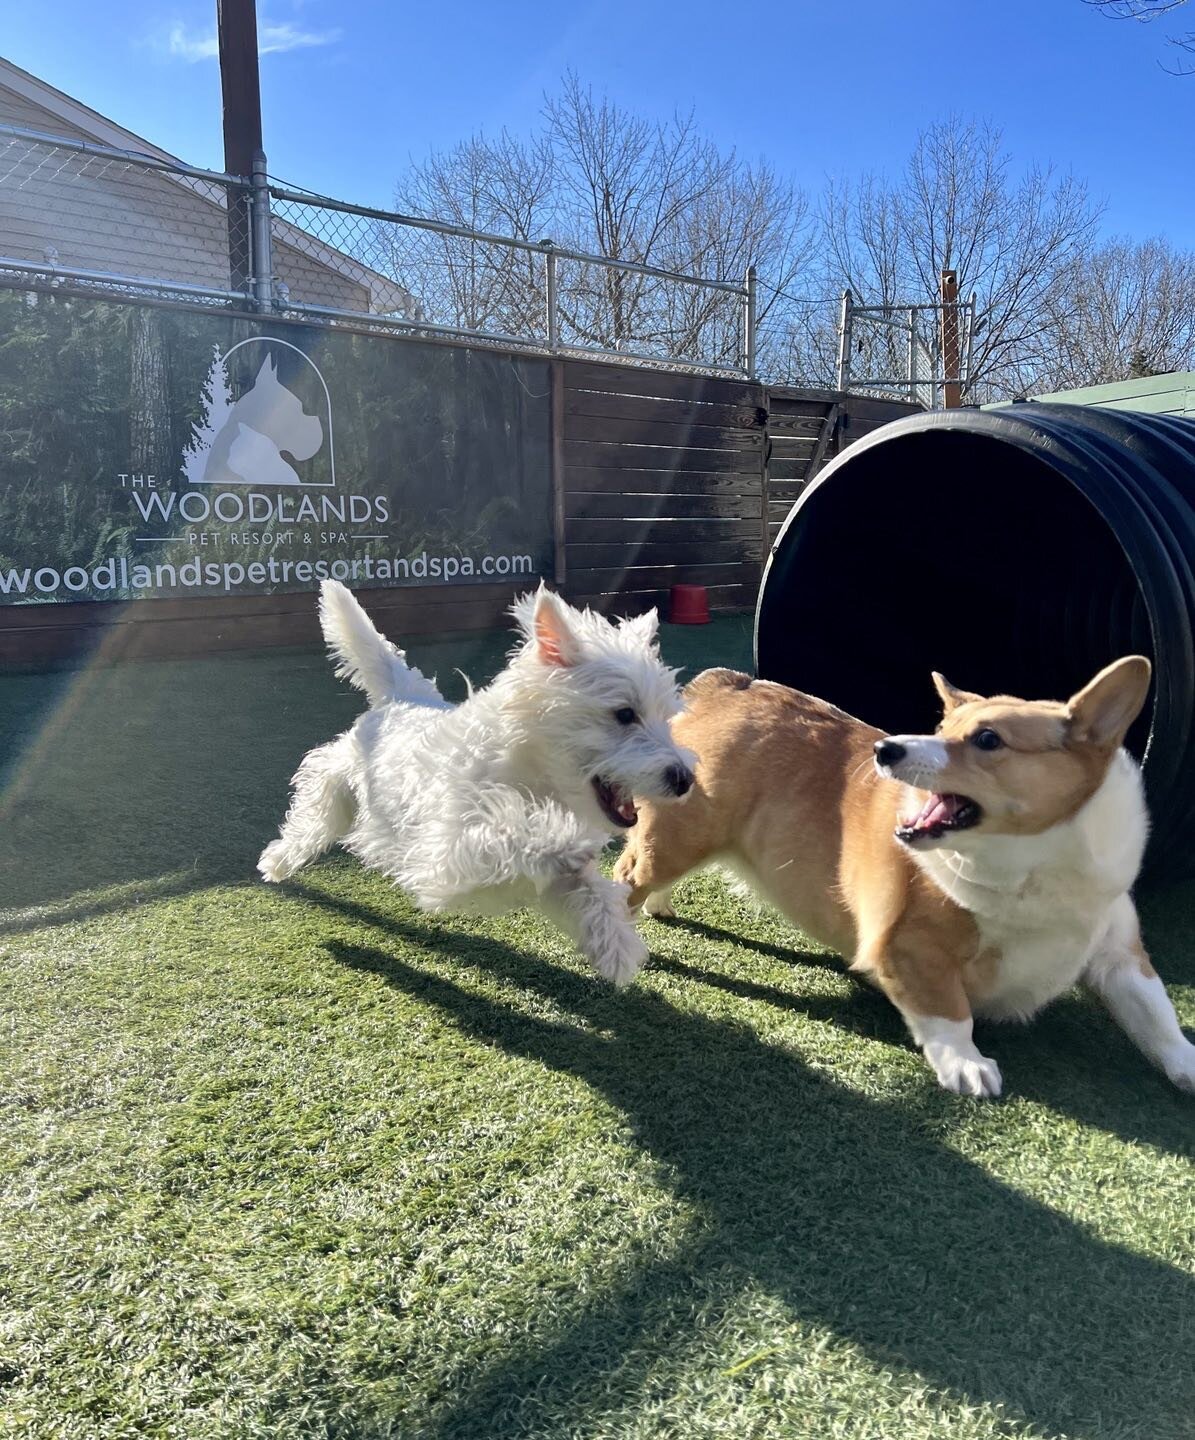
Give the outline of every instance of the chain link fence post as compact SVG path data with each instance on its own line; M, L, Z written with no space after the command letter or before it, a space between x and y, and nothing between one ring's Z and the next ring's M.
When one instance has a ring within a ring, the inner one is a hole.
M559 324L557 258L553 242L547 238L541 243L545 256L545 277L547 341L549 353L555 356L559 351Z
M744 343L743 347L744 369L747 379L752 380L756 379L757 363L757 338L758 320L757 275L756 269L752 264L746 271L744 291Z
M851 357L851 327L852 293L848 287L842 294L839 324L839 342L836 389L844 393L849 390Z
M269 182L265 152L259 149L253 154L250 197L251 276L254 303L259 312L268 313L273 309L273 270Z

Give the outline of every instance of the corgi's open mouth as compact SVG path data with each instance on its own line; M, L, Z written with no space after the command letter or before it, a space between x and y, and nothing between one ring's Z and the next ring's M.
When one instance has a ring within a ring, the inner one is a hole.
M599 777L594 777L592 783L599 805L607 819L613 824L621 828L629 828L637 822L637 811L631 796L625 794L619 787L608 782Z
M918 814L913 818L899 822L895 832L897 839L907 844L914 844L922 840L938 838L947 833L973 828L982 818L982 811L978 804L966 797L954 794L931 794Z

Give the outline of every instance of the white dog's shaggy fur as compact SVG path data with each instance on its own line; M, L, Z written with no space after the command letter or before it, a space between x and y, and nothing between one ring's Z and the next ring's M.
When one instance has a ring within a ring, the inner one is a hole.
M593 612L574 610L543 587L512 607L523 640L494 682L455 707L378 632L350 591L335 581L324 581L319 602L323 633L338 662L337 673L365 691L371 706L347 733L307 754L294 778L292 803L278 838L262 854L258 868L267 881L282 881L338 841L367 864L389 874L423 909L504 909L535 902L566 930L600 973L620 985L632 979L648 953L627 912L627 887L602 877L596 859L615 831L635 823L634 795L662 798L682 796L692 783L695 756L674 743L668 722L681 706L674 675L657 654L655 613L615 625Z

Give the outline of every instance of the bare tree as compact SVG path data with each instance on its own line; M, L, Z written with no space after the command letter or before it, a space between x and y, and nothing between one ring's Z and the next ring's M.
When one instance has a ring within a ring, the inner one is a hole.
M1110 18L1138 20L1149 23L1176 12L1186 4L1188 0L1082 0L1088 5ZM1167 37L1167 43L1182 52L1195 56L1195 30L1181 35ZM1195 62L1180 61L1176 67L1162 67L1177 75L1195 75Z
M543 324L543 256L469 236L444 234L378 222L370 229L368 249L361 257L384 273L401 279L418 301L423 319L456 327L519 334L532 333ZM479 135L433 155L405 175L396 192L396 206L402 212L480 232L534 242L549 234L553 215L551 150L541 138L525 144L504 131L496 139Z
M1025 389L1039 392L1123 380L1135 375L1167 373L1195 367L1195 256L1156 238L1137 243L1124 239L1110 240L1077 259L1057 295L1059 311L1037 358L1025 377Z
M1097 215L1083 182L1035 165L1016 173L996 128L952 117L923 130L899 179L869 176L856 183L831 182L821 205L819 244L822 289L834 292L848 286L860 304L892 306L936 303L943 268L957 272L960 297L976 293L978 318L974 335L971 398L997 397L1019 390L1024 364L1037 353L1050 326L1058 323L1061 290L1092 237ZM808 355L828 380L834 341L826 313L814 311L806 326ZM892 366L888 373L899 373L904 358L893 351L908 340L890 330L881 334L864 364ZM927 332L920 341L934 358L937 339Z
M806 199L765 165L750 166L701 135L691 114L656 123L594 94L569 73L558 92L545 100L542 128L527 141L479 136L413 166L398 187L396 202L404 211L536 242L550 236L556 246L669 271L664 277L562 259L557 270L564 342L736 363L741 352L741 314L737 297L670 278L684 274L741 285L748 265L755 264L773 282L762 296L761 315L808 261L810 246ZM418 294L427 318L477 329L515 328L521 334L543 317L544 256L455 236L437 236L378 225L370 263L397 275Z

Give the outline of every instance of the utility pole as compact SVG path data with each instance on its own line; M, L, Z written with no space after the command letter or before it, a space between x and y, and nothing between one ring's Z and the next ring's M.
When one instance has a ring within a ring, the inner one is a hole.
M247 179L253 174L255 158L263 150L255 0L217 0L218 36L223 108L224 171ZM231 290L248 291L253 276L248 191L229 188L227 218Z
M960 346L957 272L953 270L942 270L940 274L940 284L943 366L943 404L945 409L960 408L962 403L962 390L960 370Z

